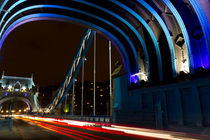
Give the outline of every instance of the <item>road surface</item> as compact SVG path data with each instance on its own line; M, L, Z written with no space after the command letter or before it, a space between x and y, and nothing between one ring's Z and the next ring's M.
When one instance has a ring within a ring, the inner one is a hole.
M0 139L3 140L58 140L75 139L80 140L78 139L97 140L101 140L99 139L107 140L111 139L115 140L133 140L142 139L139 137L133 137L122 135L113 134L102 132L100 132L100 128L99 127L99 131L84 129L73 127L68 127L56 124L45 123L36 121L31 121L20 119L14 119L14 123L13 128L11 131L9 129L5 129L1 130L0 128Z
M14 116L14 124L12 130L0 127L0 140L65 140L69 139L84 140L157 140L155 139L161 140L165 139L170 140L200 140L198 139L206 140L210 139L210 135L197 135L195 134L178 132L149 129L133 127L126 126L113 124L105 125L107 124L100 124L92 122L88 122L72 120L68 120L55 118L37 117L33 116L26 116Z

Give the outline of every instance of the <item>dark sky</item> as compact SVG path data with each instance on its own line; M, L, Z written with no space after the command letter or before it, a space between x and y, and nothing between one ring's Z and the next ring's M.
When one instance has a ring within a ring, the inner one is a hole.
M76 24L62 22L48 21L35 21L37 22L28 23L21 26L16 29L9 35L4 44L1 51L1 55L2 59L0 65L0 74L5 70L5 75L19 76L30 77L33 73L35 83L40 87L51 85L59 85L64 78L64 76L71 62L86 27ZM101 35L97 34L97 81L105 81L109 79L108 56L108 41ZM88 51L87 60L85 67L85 80L93 81L93 43ZM113 58L113 63L120 59L120 57L114 47L112 47ZM80 73L77 79L81 79Z

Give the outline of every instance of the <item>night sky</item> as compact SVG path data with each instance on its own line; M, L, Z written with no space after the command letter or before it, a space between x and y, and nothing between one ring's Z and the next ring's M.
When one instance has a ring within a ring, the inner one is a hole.
M28 23L21 26L16 29L9 35L4 44L1 51L1 55L2 59L0 65L0 74L5 70L5 75L17 76L30 77L33 73L35 84L40 87L44 87L50 85L60 85L65 75L75 53L86 27L81 25L70 23L50 21L35 21L37 22ZM105 81L109 79L108 54L108 40L101 35L97 34L97 70L96 81ZM85 80L93 81L93 43L88 51L87 60L85 64ZM120 60L120 56L113 46L112 52L113 58L112 65L118 60ZM81 78L81 73L78 76L79 81Z

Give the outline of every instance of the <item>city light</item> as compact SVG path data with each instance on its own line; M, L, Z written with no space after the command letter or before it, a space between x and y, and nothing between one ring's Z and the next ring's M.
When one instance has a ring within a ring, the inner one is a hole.
M4 113L3 109L1 112L2 113Z
M22 112L20 109L19 112Z
M11 90L12 88L12 86L10 84L8 87L8 90Z
M132 83L137 84L139 80L138 76L135 74L133 75L131 75L130 78L130 82Z
M26 89L25 85L24 87L23 85L22 90L25 91Z
M139 81L139 80L148 81L148 75L147 77L146 73L140 72L138 73L132 74L130 77L130 82L133 83L137 84Z

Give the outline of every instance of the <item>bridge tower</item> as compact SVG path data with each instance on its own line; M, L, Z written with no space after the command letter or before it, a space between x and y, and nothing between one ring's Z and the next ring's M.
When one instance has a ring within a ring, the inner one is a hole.
M9 76L5 76L3 72L0 82L1 83L0 90L0 105L5 102L9 100L19 100L24 102L27 104L28 108L31 112L35 112L39 111L39 107L40 109L37 99L38 93L36 92L35 85L33 80L33 76L29 77L21 77Z

